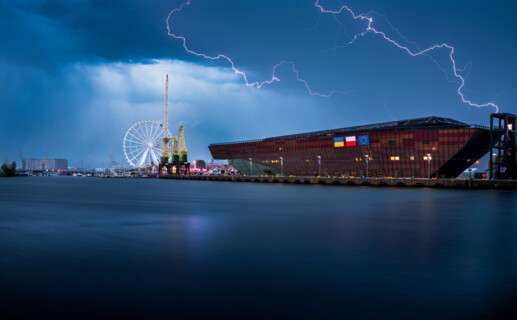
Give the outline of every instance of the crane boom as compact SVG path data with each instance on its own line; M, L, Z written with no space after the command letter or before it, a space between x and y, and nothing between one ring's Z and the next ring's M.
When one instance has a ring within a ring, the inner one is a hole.
M166 75L165 88L165 116L164 125L163 152L161 160L162 165L167 165L169 162L169 155L168 144L171 139L168 135L168 82L169 84L168 78L168 74Z
M48 148L47 146L46 151L44 156L41 160L41 169L44 170L45 170L45 165L48 153Z
M168 74L166 75L165 90L165 112L164 129L164 138L167 139L168 137Z
M113 162L111 152L109 149L108 152L110 160L109 168L111 169L113 164Z
M48 149L47 147L45 154L46 155L42 158L41 162L43 166L44 165L46 161L48 154Z
M25 170L25 163L22 153L21 149L19 149L19 154L21 162L20 164L23 170L24 168Z

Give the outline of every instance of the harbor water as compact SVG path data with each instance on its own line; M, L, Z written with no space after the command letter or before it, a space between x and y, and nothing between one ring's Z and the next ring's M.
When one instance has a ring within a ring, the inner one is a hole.
M387 319L456 319L517 318L517 191L414 189L143 179L111 179L51 176L51 177L0 178L0 311L22 318L192 318L196 317L229 319L258 318L334 319L380 318Z

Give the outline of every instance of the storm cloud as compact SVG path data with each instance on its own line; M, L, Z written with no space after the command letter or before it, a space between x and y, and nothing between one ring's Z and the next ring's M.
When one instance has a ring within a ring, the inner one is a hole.
M272 66L282 60L294 61L302 77L318 92L347 91L347 95L336 95L329 99L310 96L288 67L278 69L279 82L259 89L245 86L241 77L233 72L226 61L209 61L186 53L180 42L167 35L165 20L169 12L180 5L180 1L110 1L84 0L62 1L0 1L0 107L3 115L0 119L0 155L16 160L19 147L29 157L40 157L48 146L50 157L67 157L75 164L91 155L97 165L106 160L109 149L118 160L122 157L122 138L129 125L141 119L163 119L163 80L167 69L171 77L171 124L184 124L191 157L209 159L208 143L248 139L382 121L432 115L451 117L462 121L486 124L491 109L478 110L462 104L456 92L457 84L452 81L446 52L438 52L433 56L441 68L426 57L414 58L369 34L348 46L343 46L362 26L345 15L336 17L318 14L313 1L193 1L189 8L173 16L171 22L175 32L188 37L191 48L212 55L223 53L231 56L252 82L270 78ZM482 2L473 2L467 8L462 1L439 1L423 3L411 1L387 2L379 1L349 2L359 13L373 10L385 14L399 31L423 47L436 43L447 42L455 45L457 58L462 66L471 62L473 66L464 72L467 79L466 93L470 98L497 102L505 112L515 112L515 75L517 47L512 35L517 28L510 16L514 5L503 1L482 7ZM377 14L379 26L398 36L383 17ZM337 8L341 1L320 1L330 8Z

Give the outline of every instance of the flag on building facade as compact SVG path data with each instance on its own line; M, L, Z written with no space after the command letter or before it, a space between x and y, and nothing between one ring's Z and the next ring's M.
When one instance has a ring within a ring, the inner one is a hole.
M349 146L356 146L356 137L354 136L347 136L346 139L346 144L347 148Z
M343 137L336 137L338 138L334 138L334 146L337 147L344 147L344 141Z
M369 145L369 136L367 135L363 135L358 137L358 145Z

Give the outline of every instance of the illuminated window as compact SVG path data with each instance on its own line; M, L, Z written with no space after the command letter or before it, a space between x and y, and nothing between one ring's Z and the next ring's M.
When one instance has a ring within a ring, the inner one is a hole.
M391 156L390 159L392 161L399 161L400 159L400 157L398 156Z
M425 155L423 158L425 160L432 160L432 157L428 157L430 158L428 159L427 155L426 157Z
M415 157L414 156L410 156L410 160L414 161L415 159Z
M304 160L307 162L310 162L310 160L308 159Z
M513 130L513 125L512 124L508 124L508 128L509 130Z
M281 147L279 147L279 151L282 151L284 149Z

